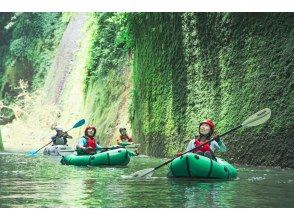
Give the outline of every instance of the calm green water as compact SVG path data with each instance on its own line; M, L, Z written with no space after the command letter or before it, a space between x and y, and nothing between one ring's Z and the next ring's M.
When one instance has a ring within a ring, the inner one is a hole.
M59 164L60 158L40 156L35 158L30 158L23 155L14 155L0 154L0 207L294 207L294 172L290 169L282 169L247 167L238 167L239 173L237 180L227 181L205 181L186 179L166 179L167 166L156 171L152 178L146 179L125 178L124 176L141 169L154 167L165 161L162 159L134 157L127 167L113 168L84 167L66 166Z

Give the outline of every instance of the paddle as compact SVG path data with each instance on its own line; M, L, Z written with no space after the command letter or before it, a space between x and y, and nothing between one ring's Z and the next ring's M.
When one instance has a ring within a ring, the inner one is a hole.
M245 128L248 127L253 127L261 124L265 122L269 119L271 115L271 110L268 108L266 108L254 114L249 117L240 125L230 130L219 136L220 137L224 136L243 127ZM136 172L131 175L133 177L137 177L152 176L153 172L158 169L171 162L179 156L173 158L154 168L149 168L142 170ZM214 140L213 138L208 141L204 143L197 147L200 147ZM190 150L183 153L181 156L188 153L193 151L194 149L194 148Z
M140 144L130 144L132 145L121 146L119 147L126 148L136 148L140 147Z
M38 154L36 153L51 143L55 140L57 139L57 137L55 138L45 145L37 150L37 151L33 150L30 151L25 155L30 156L35 156ZM82 119L80 120L76 123L75 124L73 127L65 132L66 133L75 128L77 128L85 124L85 119Z

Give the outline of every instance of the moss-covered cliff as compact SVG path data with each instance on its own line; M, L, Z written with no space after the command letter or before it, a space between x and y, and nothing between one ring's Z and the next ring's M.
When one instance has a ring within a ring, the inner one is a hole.
M85 86L84 111L89 123L95 125L97 129L97 136L102 146L111 145L115 143L115 137L118 133L118 128L122 125L130 127L128 112L130 84L130 58L128 55L129 41L126 34L127 28L126 17L126 13L93 13L89 20L89 31L91 35L90 44L90 49L87 55L86 75Z
M224 156L228 159L237 163L294 167L293 152L293 108L293 67L294 31L293 14L288 13L139 13L131 16L132 28L135 40L133 76L134 89L132 119L133 130L137 138L146 147L146 151L152 155L161 156L174 154L179 149L185 149L185 140L193 138L197 131L199 122L208 117L216 121L218 133L222 133L235 126L239 125L244 119L260 109L267 107L272 108L272 119L267 123L258 127L239 131L223 138L229 147L229 152Z
M183 51L183 44L181 20L181 14L171 13L142 14L131 15L130 19L133 29L133 33L135 42L133 68L133 91L131 115L132 121L132 127L135 138L139 140L142 145L147 147L146 149L148 154L159 156L171 155L173 151L181 146L184 137L186 120L185 114L187 103L186 97L187 95L187 77L185 71Z

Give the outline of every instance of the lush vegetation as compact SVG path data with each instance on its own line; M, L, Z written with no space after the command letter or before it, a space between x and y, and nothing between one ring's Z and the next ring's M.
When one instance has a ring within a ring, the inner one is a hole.
M182 41L181 14L173 13L143 13L131 15L129 20L131 24L133 37L135 42L133 68L133 94L131 110L132 128L136 139L144 146L148 146L147 151L148 154L159 156L171 155L171 152L179 147L183 141L185 129L182 125L186 124L184 116L187 103L185 98L186 94L186 81Z
M88 27L91 34L90 47L86 69L87 77L85 83L85 109L91 123L97 127L97 135L101 144L106 145L114 142L113 137L114 129L118 120L125 97L123 95L129 85L129 60L128 53L131 43L131 39L128 38L128 31L127 18L125 13L95 13L90 16ZM128 118L128 116L126 115L121 118Z
M272 118L267 124L254 128L239 131L224 138L230 150L225 157L240 163L287 166L294 167L293 160L289 159L293 153L291 146L293 142L293 101L293 50L294 30L293 15L285 13L149 13L132 14L131 21L133 34L135 39L133 69L134 89L132 119L133 130L137 137L147 148L147 152L158 156L175 154L178 149L185 149L185 141L193 138L197 131L199 122L208 117L216 121L218 133L222 133L231 128L240 124L244 119L260 109L267 107L272 108Z
M103 77L107 76L110 71L119 67L123 65L124 59L123 59L128 50L131 46L131 41L128 37L129 35L128 33L127 14L123 13L93 13L89 20L88 26L91 30L92 34L91 43L91 48L87 65L87 78L86 85L88 85L91 79L96 78Z
M61 13L0 13L0 37L1 35L0 48L1 55L0 59L1 85L1 96L5 101L6 103L10 103L18 93L15 89L21 79L28 82L31 89L33 89L43 84L44 77L48 71L58 45L62 35L70 16L68 13L63 14Z
M0 97L1 101L0 114L0 124L6 124L11 122L16 117L16 113L13 105L21 99L22 92L21 85L27 84L29 92L36 90L38 88L43 86L45 77L51 66L57 47L71 15L71 13L0 13ZM25 108L24 104L17 107L20 108Z

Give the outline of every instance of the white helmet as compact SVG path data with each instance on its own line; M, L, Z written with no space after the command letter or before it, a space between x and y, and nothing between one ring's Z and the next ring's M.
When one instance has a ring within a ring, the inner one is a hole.
M55 129L57 131L63 131L63 128L59 126L56 126Z

